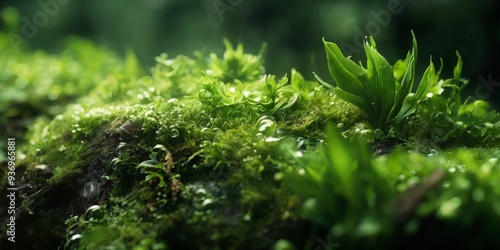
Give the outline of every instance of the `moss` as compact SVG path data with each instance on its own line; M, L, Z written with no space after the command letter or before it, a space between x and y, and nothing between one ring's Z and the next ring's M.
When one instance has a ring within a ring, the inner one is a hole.
M293 69L288 76L279 77L264 74L263 57L265 46L257 56L245 53L242 45L233 46L225 40L226 52L223 56L195 54L194 58L182 55L170 59L166 54L158 56L150 74L143 73L130 51L125 59L119 59L110 52L91 43L72 39L60 55L24 51L9 63L0 73L13 83L26 76L22 68L40 60L48 63L35 71L28 82L49 79L41 88L62 98L50 101L34 99L36 107L42 103L58 106L54 112L35 112L27 116L30 120L25 142L19 148L24 156L18 165L25 166L23 204L19 209L20 235L27 242L35 237L34 226L53 235L41 239L40 247L51 248L59 247L89 249L112 247L119 249L227 249L284 247L293 245L297 249L311 249L333 237L343 246L355 249L375 245L385 248L409 247L413 236L428 238L432 233L449 230L466 236L473 220L497 222L499 213L497 174L499 167L497 149L485 149L496 145L498 114L482 102L463 102L455 95L430 97L418 103L419 108L400 124L397 130L383 132L374 128L366 114L357 107L339 98L334 91L304 77ZM481 231L484 236L474 236L471 246L495 245L490 234L497 227L493 225ZM7 88L19 94L39 91L34 85ZM28 105L27 99L2 98L3 102ZM72 90L70 82L79 82L78 88ZM421 241L418 246L427 246L433 242ZM462 145L481 146L476 148L458 148ZM49 71L50 67L59 67L59 71ZM429 228L434 222L440 230ZM390 151L388 155L372 156ZM372 142L372 151L366 146Z

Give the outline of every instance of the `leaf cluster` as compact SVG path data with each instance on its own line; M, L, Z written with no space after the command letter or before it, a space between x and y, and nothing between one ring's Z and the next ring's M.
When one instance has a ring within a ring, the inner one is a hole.
M443 91L441 86L443 82L439 80L439 71L436 75L432 60L424 73L416 91L412 92L415 79L415 71L417 56L417 42L413 36L413 47L404 60L398 60L394 65L390 65L388 61L377 51L375 40L371 36L368 41L363 44L367 58L367 65L366 69L362 64L357 64L344 56L339 47L335 43L324 41L330 75L335 80L336 86L320 81L328 87L335 88L335 94L344 100L357 106L366 113L374 128L383 130L386 134L392 128L398 129L401 122L418 108L418 103L433 95L440 95ZM460 56L457 66L461 65Z

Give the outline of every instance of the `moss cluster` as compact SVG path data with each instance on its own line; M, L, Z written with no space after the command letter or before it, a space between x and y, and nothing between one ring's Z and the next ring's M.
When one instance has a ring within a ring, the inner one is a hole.
M132 52L123 60L105 49L78 39L69 39L65 50L58 55L29 51L11 52L7 40L0 38L0 51L6 55L0 59L1 102L3 106L2 125L21 120L25 123L11 125L13 133L25 134L25 141L18 147L22 156L17 166L25 171L21 189L23 203L18 209L20 247L31 248L102 249L110 247L122 249L317 249L327 242L349 248L361 248L375 244L383 249L413 246L414 237L426 238L419 246L431 246L440 239L430 236L438 230L447 230L445 240L456 234L468 235L482 221L500 222L499 185L494 181L500 172L497 149L485 149L497 145L498 133L491 129L482 131L486 119L496 130L498 113L489 110L484 101L449 108L450 112L441 114L437 107L446 101L426 98L417 111L405 120L397 137L378 140L367 116L355 106L338 98L334 91L304 77L294 70L282 78L266 74L263 66L265 45L257 56L245 53L241 44L234 47L225 40L226 51L222 58L214 54L207 56L197 52L194 57L180 56L171 59L165 54L158 56L150 74L141 69ZM492 224L466 244L480 247L497 246L492 235L500 227ZM396 150L387 155L373 157L372 152L392 151L396 144ZM457 126L458 117L466 123L463 128ZM473 145L478 148L456 148L463 145ZM436 125L443 129L433 134Z

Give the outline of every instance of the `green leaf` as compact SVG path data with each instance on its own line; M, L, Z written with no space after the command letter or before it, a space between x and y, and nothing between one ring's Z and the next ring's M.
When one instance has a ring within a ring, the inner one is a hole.
M415 112L418 103L422 101L427 98L431 98L434 94L438 95L441 94L443 90L441 86L442 86L443 81L439 81L439 76L440 75L436 74L434 65L431 58L429 65L425 71L415 94L411 94L407 96L401 109L396 118L396 123L400 123L404 118Z
M389 117L390 119L397 118L396 125L402 120L401 113L402 108L408 109L415 104L411 103L404 104L406 99L412 89L414 84L415 74L415 70L417 57L418 47L416 39L414 34L412 31L412 49L410 53L409 51L406 58L404 61L396 63L398 68L395 74L396 79L399 79L400 72L402 67L405 67L405 70L399 83L399 86L396 93L396 98L394 106Z
M395 123L398 124L405 118L416 110L416 104L417 102L415 94L411 93L405 98L405 100L399 112L395 118L394 119Z
M429 65L425 71L417 89L416 93L416 97L417 101L420 101L427 97L428 94L440 94L442 91L441 84L439 80L439 75L436 74L434 65L431 60Z
M290 107L294 104L295 104L299 97L299 94L298 93L294 93L287 101L289 102L284 106L281 108L286 109Z
M153 160L146 160L148 161L144 161L140 163L137 167L140 168L148 168L153 167L151 168L156 168L157 164L158 166L159 164L157 161Z
M398 82L399 83L408 71L407 70L411 57L413 54L412 52L408 52L406 57L405 60L401 60L401 59L397 61L396 62L393 66L394 77L395 77Z
M349 93L340 88L335 88L334 93L340 98L358 107L366 113L370 118L372 120L376 119L376 115L371 105L364 99L354 94Z
M371 98L371 101L370 105L377 115L376 119L377 119L376 127L379 128L383 127L389 116L394 104L396 89L396 82L392 68L385 58L379 54L375 47L375 43L371 37L371 45L365 44L365 50L367 57L367 75L368 79L367 90L368 94Z
M313 196L317 194L319 190L317 183L315 180L311 179L304 175L302 175L296 172L291 172L293 173L288 173L284 175L282 181L293 191L299 195L303 197L309 197Z
M417 46L416 38L412 32L413 38L413 48L407 55L404 61L398 61L393 68L381 54L377 51L375 40L371 36L368 44L367 42L364 47L367 58L367 69L347 58L343 55L339 47L333 43L327 42L323 39L327 56L329 70L332 77L336 83L336 88L335 92L340 98L357 106L362 110L367 113L373 126L380 129L388 130L387 123L395 120L398 114L407 114L406 112L400 113L406 98L409 95L414 83ZM405 104L405 110L412 110L417 103L413 101ZM327 83L317 76L315 77L325 86L332 88L331 84ZM403 117L398 117L400 122Z
M351 60L345 57L342 53L340 49L335 43L327 42L323 39L324 44L327 56L328 66L330 74L335 81L338 87L349 93L355 94L366 100L367 100L369 96L365 89L366 83L366 70L362 67L356 64Z
M338 188L341 188L347 199L354 204L358 204L359 201L356 195L355 186L356 184L354 180L358 164L356 158L348 141L329 123L327 126L327 134L328 142L325 151L329 164L329 168L328 170L332 176L333 180L337 180L339 183L337 184Z
M318 75L314 72L313 73L313 74L318 81L319 82L326 87L331 89L335 88L334 84L333 83L329 83L324 80Z
M462 71L462 68L463 64L461 56L457 50L456 52L456 56L457 54L458 60L456 66L454 68L453 75L455 79L459 79Z

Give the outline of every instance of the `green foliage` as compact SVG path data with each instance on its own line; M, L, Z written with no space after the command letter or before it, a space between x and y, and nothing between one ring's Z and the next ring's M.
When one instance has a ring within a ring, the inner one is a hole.
M164 176L170 173L170 169L173 164L173 160L171 155L167 148L163 145L159 144L153 148L151 153L149 156L150 160L145 161L140 163L137 167L142 173L146 174L145 182L154 181L158 182L157 186L161 188L166 186Z
M24 133L38 117L44 117L52 119L66 111L70 104L82 97L81 103L86 107L102 105L117 99L117 88L122 88L122 93L128 90L124 83L133 83L142 72L136 63L135 56L131 52L127 57L128 64L124 62L114 53L89 41L77 38L67 38L64 43L64 50L58 55L52 55L42 51L31 51L24 47L14 50L7 35L0 32L0 51L2 55L0 62L0 125L9 131L9 136L18 138L18 143L23 143ZM3 152L7 152L5 143L7 134L3 133L0 136L0 160L3 160ZM95 95L91 93L95 90L100 91Z
M395 202L394 210L399 215L410 206L413 210L400 226L401 230L394 238L400 237L400 248L410 247L412 237L418 237L422 242L414 243L424 247L431 246L438 241L447 241L450 246L460 248L496 248L498 244L493 232L497 230L500 217L498 198L500 185L495 181L500 172L500 165L498 159L499 153L498 149L486 149L482 148L472 149L460 148L428 156L418 154L407 154L403 152L396 152L385 158L378 159L378 164L385 166L388 170L387 174L399 191L405 191L400 194ZM447 174L440 178L431 178L436 172L444 170ZM436 238L432 236L440 232L442 237Z
M379 240L389 230L390 220L387 206L392 189L381 171L375 167L371 160L371 153L363 142L359 141L350 143L331 125L326 128L328 138L325 145L317 152L305 154L302 161L304 166L283 176L283 182L296 193L305 199L302 208L301 215L305 218L312 221L316 224L329 228L334 237L347 245L366 241L366 239Z
M357 64L343 55L339 47L334 43L323 41L325 46L330 74L336 83L335 94L344 100L357 106L367 114L374 128L388 132L391 126L397 128L400 123L417 109L417 104L426 98L435 94L439 95L443 91L439 77L439 73L436 74L432 61L424 73L415 93L411 93L414 83L417 52L417 42L413 36L413 49L409 52L404 60L399 60L392 67L377 50L375 41L370 36L370 41L363 44L367 58L367 68ZM461 70L458 66L461 62L460 58L454 73L459 74ZM326 82L322 81L326 86L333 87Z
M100 248L110 246L119 248L132 247L148 249L162 245L161 240L166 239L181 247L211 248L220 244L228 244L237 248L262 237L261 228L278 233L280 225L291 225L297 217L293 214L299 201L295 199L287 200L293 194L274 180L274 174L289 167L289 163L279 153L277 133L278 123L273 115L285 116L292 110L303 114L294 107L309 107L307 103L298 104L308 94L300 93L284 78L277 83L272 75L250 84L236 84L232 87L214 79L195 72L203 72L203 63L181 56L171 60L176 64L159 60L151 77L142 77L134 84L113 79L93 89L89 95L79 100L84 104L70 105L67 110L51 122L36 122L40 129L31 131L28 137L35 141L47 137L45 150L39 153L42 158L32 157L37 150L35 145L27 147L29 164L44 164L57 171L49 180L54 190L61 187L75 176L105 179L110 187L101 186L94 192L110 194L109 203L101 205L102 218L89 220L89 215L80 215L74 222L68 221L67 241L68 247ZM216 102L212 105L201 105L211 100L201 98L208 87L199 83L208 81L215 87L229 91L214 94L228 96L227 102ZM307 82L295 71L294 86L304 88ZM55 143L64 143L66 153L56 154ZM195 244L183 238L188 235L204 240ZM117 233L107 238L101 233L108 229ZM29 169L30 181L38 175L34 169ZM275 240L270 239L261 243L263 247L272 245ZM188 90L175 86L186 81ZM44 186L45 179L37 182L36 188ZM199 196L200 185L206 191L204 196ZM212 233L207 235L204 228L213 228ZM62 159L61 165L56 165L56 158ZM148 235L153 228L157 235ZM242 148L241 140L249 142ZM225 227L235 227L226 233ZM200 95L189 95L201 90ZM55 157L47 160L44 155ZM49 137L51 133L62 135ZM119 86L128 86L126 91ZM256 184L252 179L261 179ZM250 220L253 226L246 226ZM186 224L182 230L177 227ZM171 98L178 95L184 98ZM247 90L250 96L244 96ZM149 97L143 92L148 91Z
M329 125L327 144L319 149L319 155L315 152L307 153L297 159L300 163L297 169L284 175L283 182L304 199L301 211L302 217L327 230L328 234L337 242L350 249L364 249L370 245L382 249L398 249L419 246L431 246L438 241L446 240L450 245L474 248L483 248L497 244L492 232L496 232L500 218L497 199L500 186L495 180L500 172L499 149L457 149L441 153L425 155L397 150L384 157L373 158L363 142L349 142L338 133L333 127ZM482 221L489 221L489 227L481 229L481 233L470 235ZM410 243L412 237L422 237L422 242ZM431 235L441 232L442 239L437 239ZM469 239L467 241L457 240L456 235Z
M216 79L225 83L232 83L236 81L247 82L251 82L260 78L264 73L264 68L263 66L267 45L263 44L258 55L245 54L243 46L240 42L234 49L232 44L226 39L223 40L226 49L222 59L218 58L216 54L210 54L210 58L211 60L208 66L207 74L216 78Z
M500 129L500 115L496 110L492 110L488 102L481 100L470 101L470 97L463 101L460 95L467 85L468 81L459 78L462 66L461 59L457 52L459 59L454 69L454 78L443 81L439 84L450 89L449 93L445 93L438 95L430 95L419 103L417 110L409 123L410 129L414 127L420 127L419 131L432 131L431 139L438 143L450 145L468 145L472 146L477 144L498 145L498 141ZM437 79L438 73L432 77Z
M499 231L498 176L500 167L497 148L500 122L498 113L490 109L486 101L461 101L460 94L467 82L460 78L461 64L460 56L452 79L442 81L431 62L416 90L412 93L416 56L416 43L405 59L390 65L376 50L375 42L364 45L368 60L366 69L344 57L336 44L324 42L332 75L338 85L333 90L306 79L296 69L281 78L264 74L263 61L265 45L258 55L245 54L241 43L235 47L225 40L226 52L222 58L197 52L194 58L182 55L170 59L166 54L158 56L150 75L144 75L132 51L122 60L100 51L106 50L78 40L70 42L74 48L58 56L41 53L43 61L66 65L73 59L80 70L68 71L67 79L92 81L77 92L68 88L59 92L72 103L49 103L60 107L54 113L32 114L25 143L20 143L21 166L26 167L23 183L31 187L22 193L23 210L32 214L37 222L19 233L32 240L32 228L39 225L39 231L52 232L66 249L80 249L240 249L250 247L258 249L314 249L322 236L349 249L363 249L375 246L384 249L406 249L414 238L433 239L439 233L450 239L455 234L465 236L475 229L473 221L492 222L490 226L479 229L481 235L468 237L474 241L459 244L480 248L498 245L492 232ZM379 140L372 151L365 143L396 134L405 143L386 155L374 157ZM21 71L9 72L31 62L37 53L22 52L20 59L12 59L0 75L24 76ZM50 92L67 85L52 72L47 71L52 81L46 88ZM428 248L433 242L422 241L414 246ZM484 148L455 148L462 144L480 146ZM7 98L0 101L14 103ZM27 98L18 102L25 105ZM89 80L92 73L97 78Z
M283 77L277 83L274 76L267 76L259 81L249 85L244 84L230 85L226 85L219 82L210 82L204 85L203 89L199 92L199 98L202 103L219 111L227 116L238 114L235 112L245 112L245 109L250 112L255 112L258 114L274 114L279 111L284 111L296 103L300 95L292 86L288 84L288 77Z

